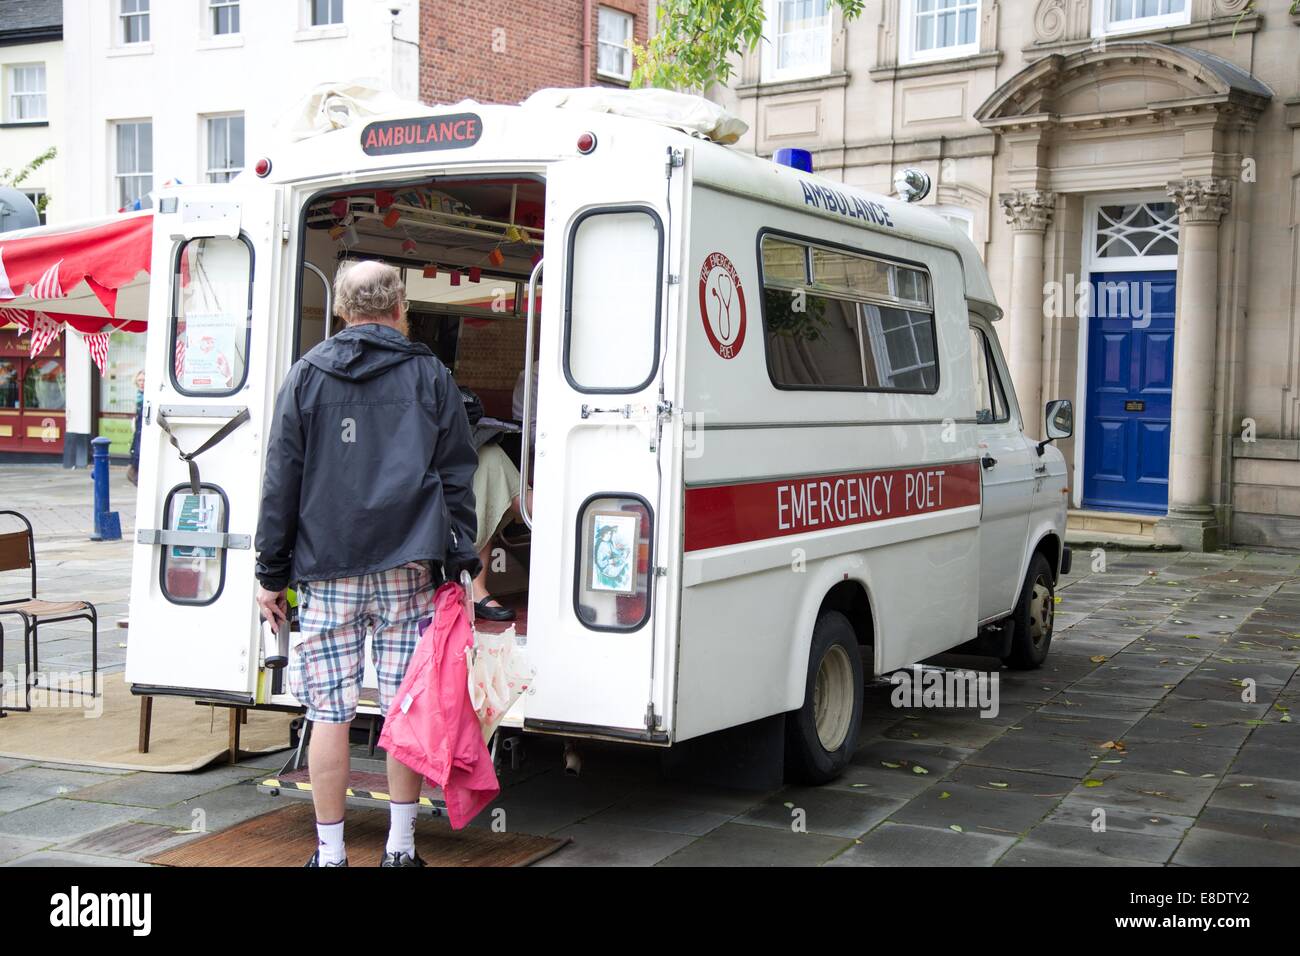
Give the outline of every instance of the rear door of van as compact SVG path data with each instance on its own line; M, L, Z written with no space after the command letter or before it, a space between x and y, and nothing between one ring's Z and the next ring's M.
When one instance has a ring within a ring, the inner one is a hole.
M138 693L174 693L247 702L253 697L258 661L253 539L256 528L265 433L275 395L275 317L279 311L279 190L261 184L187 187L161 197L155 220L136 536L134 543L126 679ZM210 445L188 463L183 456Z
M672 598L656 570L673 549L674 520L664 503L665 477L671 470L671 414L660 405L673 396L677 286L670 285L670 273L679 271L685 167L667 167L662 146L602 156L603 143L593 155L555 163L548 172L543 304L540 321L528 645L537 673L533 692L524 702L525 728L659 742L669 739L670 647L666 635Z

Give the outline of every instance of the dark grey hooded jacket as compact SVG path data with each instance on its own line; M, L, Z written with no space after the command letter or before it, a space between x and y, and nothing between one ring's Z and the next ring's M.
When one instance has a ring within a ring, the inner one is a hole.
M269 590L280 590L292 582L335 579L390 569L412 561L432 561L453 578L463 566L475 574L478 558L473 552L476 524L472 486L477 459L460 393L448 370L427 347L384 325L366 324L348 327L314 348L291 368L278 396L269 440L256 540L258 581Z

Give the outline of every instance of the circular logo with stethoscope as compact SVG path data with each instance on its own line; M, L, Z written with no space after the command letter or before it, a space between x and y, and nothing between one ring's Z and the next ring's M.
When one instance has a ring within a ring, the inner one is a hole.
M733 359L742 347L746 331L746 304L739 276L731 261L723 253L715 252L706 257L700 270L699 285L700 312L707 338L716 352L724 359Z

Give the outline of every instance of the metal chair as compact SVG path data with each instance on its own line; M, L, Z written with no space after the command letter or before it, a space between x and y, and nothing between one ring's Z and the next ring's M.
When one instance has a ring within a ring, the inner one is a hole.
M39 679L38 631L41 625L81 619L90 622L92 633L92 689L88 696L98 697L97 669L98 659L98 626L96 609L90 602L80 601L51 602L37 599L37 573L33 529L29 520L19 512L0 509L0 516L13 516L23 523L26 530L0 533L0 572L31 569L31 597L0 600L0 615L15 615L23 621L24 677L24 706L5 708L4 690L0 687L0 717L6 716L6 710L27 712L31 710L30 691ZM5 674L3 628L0 622L0 675ZM86 691L70 691L85 697Z

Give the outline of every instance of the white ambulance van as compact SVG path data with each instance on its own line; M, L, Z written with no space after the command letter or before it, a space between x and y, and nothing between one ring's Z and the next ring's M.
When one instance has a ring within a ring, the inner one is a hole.
M156 209L147 375L126 678L136 692L254 707L298 708L254 604L254 545L266 440L277 389L293 362L335 330L328 288L341 263L378 258L405 270L413 337L427 342L494 418L510 419L510 398L522 373L527 400L515 455L533 496L528 533L506 533L490 589L512 607L537 678L507 722L523 732L667 747L783 714L786 772L820 782L842 770L855 748L866 681L977 639L1012 668L1040 666L1051 642L1055 583L1067 569L1065 464L1050 440L1071 433L1070 403L1051 403L1042 442L1038 409L1019 408L993 326L1001 313L972 242L924 207L864 192L709 141L720 110L688 96L553 92L519 106L464 104L360 118L269 152L232 183L164 191Z

